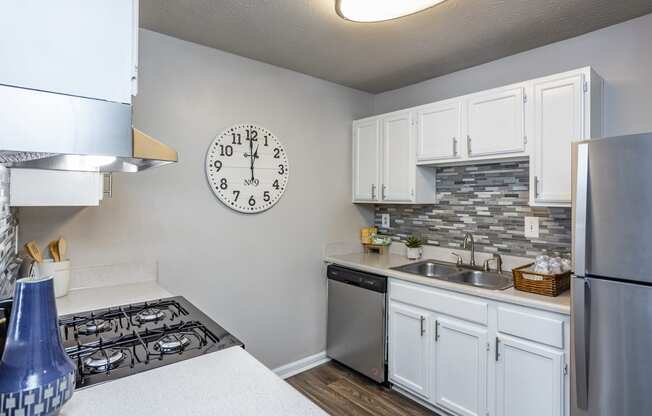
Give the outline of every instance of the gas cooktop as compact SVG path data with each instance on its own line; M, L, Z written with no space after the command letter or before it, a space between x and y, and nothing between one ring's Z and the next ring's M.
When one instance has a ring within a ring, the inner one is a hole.
M67 353L77 366L76 375L76 389L115 379L234 346L244 347L243 343L237 339L182 297L173 297L158 300L68 315L59 318L60 333Z

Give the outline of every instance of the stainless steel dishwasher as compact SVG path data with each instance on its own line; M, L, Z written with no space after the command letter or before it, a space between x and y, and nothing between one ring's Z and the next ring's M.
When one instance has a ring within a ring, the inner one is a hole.
M386 382L386 301L387 281L386 277L357 271L334 265L329 265L327 269L328 285L327 356L355 370L380 383Z

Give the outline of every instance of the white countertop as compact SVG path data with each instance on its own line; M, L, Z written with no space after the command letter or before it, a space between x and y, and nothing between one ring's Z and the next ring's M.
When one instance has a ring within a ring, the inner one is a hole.
M148 415L190 415L194 416L211 415L326 415L323 411L239 346L230 348L139 373L76 391L69 402L62 409L61 416ZM57 299L58 314L62 315L126 304L140 302L174 296L153 281L128 284L71 290L66 296Z
M74 393L71 399L63 408L60 416L171 415L179 416L248 415L327 415L323 411L244 350L237 346L225 350L182 361L81 390Z
M64 315L114 306L140 302L174 296L153 281L138 283L70 290L67 295L56 299L57 310L59 315Z
M359 270L378 274L416 283L496 300L563 314L570 315L570 290L556 297L549 297L516 290L513 287L505 290L492 290L438 280L393 270L390 268L414 262L395 254L387 254L383 255L373 254L354 253L354 254L324 256L324 261Z

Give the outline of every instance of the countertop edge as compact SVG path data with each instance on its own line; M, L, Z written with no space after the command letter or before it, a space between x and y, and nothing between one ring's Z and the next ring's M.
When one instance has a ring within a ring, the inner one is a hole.
M508 293L479 288L475 288L454 283L443 282L439 280L426 278L401 272L387 268L382 268L344 259L339 256L325 256L322 260L326 263L336 264L358 270L382 275L398 279L404 281L451 291L473 296L499 301L570 316L570 305L561 305L557 303L547 302L546 299L535 299L531 297L542 297L544 296L524 292L518 294ZM403 264L407 264L413 262L403 257ZM401 258L396 255L395 260Z

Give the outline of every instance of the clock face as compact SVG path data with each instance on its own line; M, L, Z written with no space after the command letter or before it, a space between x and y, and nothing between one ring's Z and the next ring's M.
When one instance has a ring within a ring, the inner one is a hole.
M289 175L289 166L286 152L280 141L267 129L251 124L238 124L227 129L214 139L209 148L206 159L206 171L208 180L212 190L219 199L228 207L243 213L255 213L264 211L272 207L282 196L286 188Z

